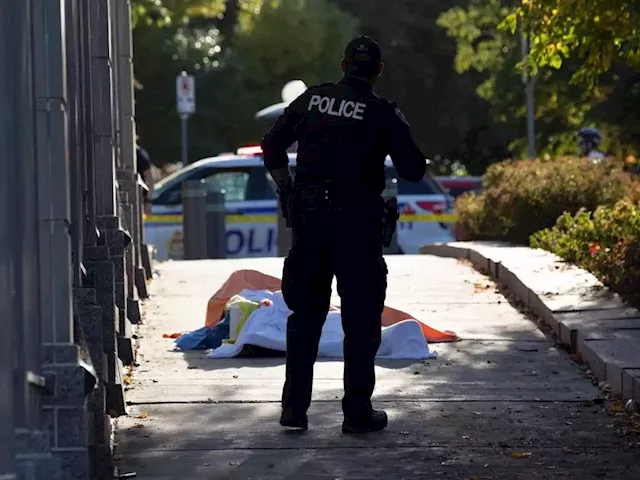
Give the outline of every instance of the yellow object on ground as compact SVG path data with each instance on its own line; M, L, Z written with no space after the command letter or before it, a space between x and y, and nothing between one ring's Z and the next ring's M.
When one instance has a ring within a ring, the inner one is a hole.
M234 295L227 304L229 315L229 339L223 340L223 343L234 344L251 313L260 308L260 303L248 300L239 295Z
M206 312L205 325L212 327L224 318L226 307L231 298L239 294L243 289L252 290L264 290L277 291L281 290L281 279L253 270L236 270L209 300ZM450 342L459 340L456 333L448 330L439 331L405 312L385 305L382 317L382 325L386 327L405 320L415 320L419 323L425 338L430 343ZM331 306L331 310L340 310L335 306Z

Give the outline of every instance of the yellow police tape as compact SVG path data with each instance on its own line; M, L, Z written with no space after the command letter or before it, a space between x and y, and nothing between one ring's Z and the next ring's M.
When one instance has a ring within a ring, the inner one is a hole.
M457 216L453 214L443 215L422 215L414 214L412 215L401 215L399 221L402 222L432 222L451 223L456 221ZM226 215L226 223L275 223L277 219L276 215ZM144 223L152 224L156 223L171 224L182 224L182 215L143 215Z

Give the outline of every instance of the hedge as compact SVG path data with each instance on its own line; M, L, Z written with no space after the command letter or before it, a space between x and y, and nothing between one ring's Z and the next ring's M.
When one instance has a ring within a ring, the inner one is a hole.
M591 272L598 277L603 283L635 306L640 308L640 205L627 200L623 200L612 206L600 206L592 213L582 208L575 216L566 213L561 216L554 227L535 233L530 240L531 247L544 249L554 253L566 260Z
M469 239L497 239L544 249L593 273L606 285L640 308L640 182L637 175L626 172L622 163L609 160L597 165L574 158L561 158L553 161L525 160L495 164L488 169L483 179L483 192L478 195L468 193L458 198L456 205L458 220L457 228Z
M512 162L507 161L490 166L483 178L483 190L480 194L466 193L457 199L456 207L458 218L456 227L468 239L501 239L524 245L528 244L530 236L536 232L554 226L559 216L566 212L574 215L582 208L593 212L599 205L614 205L618 200L627 199L634 202L640 201L640 183L634 175L624 171L622 162L607 160L599 164L593 164L587 161L569 157L550 160L523 160Z

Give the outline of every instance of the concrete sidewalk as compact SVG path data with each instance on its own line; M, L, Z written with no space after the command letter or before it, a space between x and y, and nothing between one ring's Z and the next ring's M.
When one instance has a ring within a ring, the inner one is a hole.
M380 362L375 397L376 405L389 411L390 425L387 431L358 438L341 435L342 362L325 360L317 362L309 431L302 435L287 433L278 426L279 402L284 375L283 358L210 360L201 352L174 352L162 335L202 327L207 301L233 270L251 268L280 277L283 259L171 262L159 266L160 277L153 283L152 298L145 303L145 325L139 330L141 359L128 394L132 416L119 420L117 458L122 473L137 472L137 478L159 480L242 479L372 479L377 477L407 479L631 479L640 477L639 442L626 415L612 411L580 368L507 301L487 278L457 260L422 255L388 257L390 274L387 304L408 311L434 327L456 331L463 340L453 344L432 345L440 357L424 362Z

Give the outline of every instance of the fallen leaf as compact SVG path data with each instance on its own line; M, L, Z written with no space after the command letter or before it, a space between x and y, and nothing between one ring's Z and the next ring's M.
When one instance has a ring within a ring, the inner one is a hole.
M492 285L485 284L481 283L475 283L474 286L474 293L480 293L488 290L488 289L492 288Z
M163 338L170 339L175 339L179 338L182 334L180 333L176 333L166 334L167 333L163 334Z
M531 453L529 452L512 452L511 455L514 458L522 459L525 458L529 458L531 455Z
M137 419L147 419L149 416L149 414L145 412L136 416Z
M136 424L132 427L135 428L144 428L144 425L140 423Z

